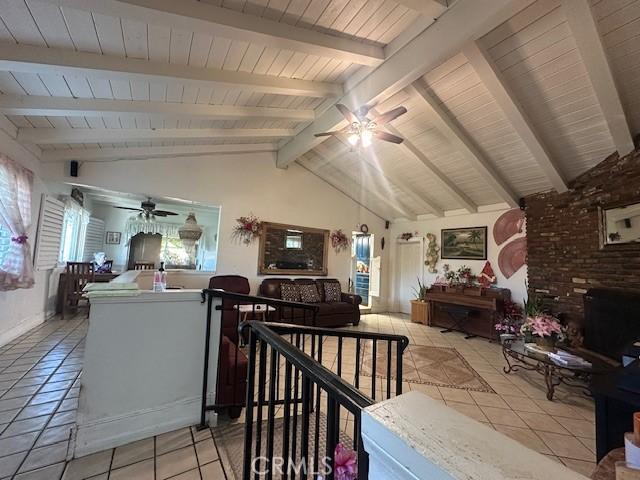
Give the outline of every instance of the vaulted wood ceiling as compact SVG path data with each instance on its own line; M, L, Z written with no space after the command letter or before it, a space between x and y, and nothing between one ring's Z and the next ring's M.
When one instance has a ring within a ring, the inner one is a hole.
M463 209L472 212L483 206L498 203L516 204L520 196L543 190L565 190L569 181L617 150L624 155L633 148L632 137L640 132L640 0L271 0L0 0L0 114L0 126L38 154L43 161L106 161L119 159L271 151L279 168L298 163L384 218L407 217ZM333 105L338 101L354 108L366 103L380 111L402 104L410 110L387 127L406 141L401 146L375 142L372 148L356 152L338 138L318 139L312 134L345 125Z

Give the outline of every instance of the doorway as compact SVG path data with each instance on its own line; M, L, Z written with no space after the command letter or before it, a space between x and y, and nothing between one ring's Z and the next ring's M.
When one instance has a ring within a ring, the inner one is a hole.
M411 313L411 302L415 297L414 288L416 287L418 278L423 279L423 244L422 239L416 240L403 241L397 244L398 270L398 289L397 296L399 303L399 312L407 314Z
M354 293L362 297L362 307L369 307L371 302L371 276L373 235L360 233L354 233L352 237L352 276L354 279Z

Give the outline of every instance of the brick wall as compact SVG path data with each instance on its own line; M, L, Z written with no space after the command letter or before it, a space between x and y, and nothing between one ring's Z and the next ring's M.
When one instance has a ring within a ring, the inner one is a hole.
M529 288L546 291L555 298L553 309L554 313L565 312L568 320L583 321L583 294L592 286L640 290L640 246L636 251L600 249L598 207L620 202L640 202L640 149L620 159L616 153L571 182L570 190L561 194L550 192L533 195L526 198L526 210L528 249L528 268Z

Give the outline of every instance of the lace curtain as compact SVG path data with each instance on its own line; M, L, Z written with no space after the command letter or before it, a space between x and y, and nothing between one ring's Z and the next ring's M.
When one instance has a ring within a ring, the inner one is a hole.
M61 242L60 258L61 262L74 261L82 261L84 252L84 247L87 227L90 220L90 213L82 207L74 200L70 197L65 197L65 207L63 224L64 224Z
M139 233L160 234L164 237L171 238L179 238L178 228L179 229L181 225L161 222L146 222L133 219L129 219L126 224L125 229L125 244L128 245L131 238Z
M31 288L34 284L31 249L27 234L31 225L31 201L33 181L33 173L19 165L4 155L0 154L0 225L11 233L11 243L8 253L0 266L0 291L13 290L20 288Z

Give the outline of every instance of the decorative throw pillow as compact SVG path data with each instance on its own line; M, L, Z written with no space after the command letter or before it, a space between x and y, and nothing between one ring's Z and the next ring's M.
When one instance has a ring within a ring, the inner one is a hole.
M298 285L285 283L280 284L281 294L281 299L286 301L297 302L301 301L300 291Z
M341 285L337 282L324 282L325 298L326 302L330 303L333 302L341 302Z
M320 296L317 289L315 284L310 284L308 285L299 285L300 297L302 302L307 303L320 303Z

